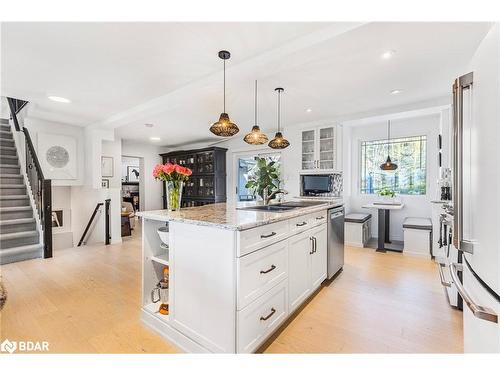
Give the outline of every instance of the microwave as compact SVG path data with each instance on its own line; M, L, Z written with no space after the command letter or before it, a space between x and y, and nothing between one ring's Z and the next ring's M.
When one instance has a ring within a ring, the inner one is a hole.
M340 196L342 189L342 177L341 173L336 173L332 174L304 174L300 175L300 195L312 197L316 196L321 197L325 197Z

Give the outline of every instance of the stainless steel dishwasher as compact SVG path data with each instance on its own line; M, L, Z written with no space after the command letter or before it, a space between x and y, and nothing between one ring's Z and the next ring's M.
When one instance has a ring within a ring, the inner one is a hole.
M344 206L339 206L328 210L328 227L327 231L328 239L328 278L332 278L336 274L343 268L344 262Z

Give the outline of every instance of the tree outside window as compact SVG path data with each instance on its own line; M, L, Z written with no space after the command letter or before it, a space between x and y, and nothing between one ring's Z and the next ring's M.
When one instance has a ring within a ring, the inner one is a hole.
M426 155L427 141L426 136L414 136L412 137L397 138L391 139L388 144L387 140L365 141L361 142L361 161L360 192L364 194L376 194L380 189L389 188L399 194L412 195L426 195ZM399 166L395 171L384 171L380 169L380 165L386 160L389 151L391 160Z

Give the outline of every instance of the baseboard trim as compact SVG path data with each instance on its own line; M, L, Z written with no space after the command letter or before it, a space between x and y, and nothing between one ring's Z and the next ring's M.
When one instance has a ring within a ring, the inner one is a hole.
M141 309L141 319L143 324L156 333L168 341L181 350L187 353L211 353L211 352L173 328L168 324L153 316L148 312Z

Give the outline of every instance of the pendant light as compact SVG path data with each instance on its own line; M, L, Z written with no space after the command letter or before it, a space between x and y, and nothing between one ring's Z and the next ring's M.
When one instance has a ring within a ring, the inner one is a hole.
M239 129L237 125L230 120L229 116L226 112L225 105L226 102L225 97L226 79L225 70L226 62L230 57L230 52L222 50L224 51L219 51L218 56L223 60L224 64L224 95L223 113L220 114L220 119L210 127L210 131L217 136L228 137L232 136L238 133Z
M390 136L390 120L388 120L388 130L387 147L388 155L386 160L387 161L380 165L380 169L386 171L393 171L397 169L398 168L397 164L393 163L390 158L389 152Z
M281 100L281 93L285 90L282 88L276 88L275 90L278 94L278 103L277 122L278 130L275 135L275 136L268 144L268 146L274 149L283 149L289 146L290 145L289 141L284 138L280 130L280 122Z
M255 110L254 125L252 128L251 132L246 135L245 134L244 141L247 143L253 145L260 145L264 144L268 142L268 138L266 134L261 131L260 128L257 124L257 79L255 82L255 105L254 103Z

